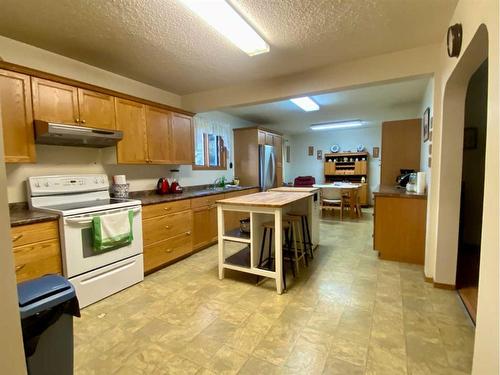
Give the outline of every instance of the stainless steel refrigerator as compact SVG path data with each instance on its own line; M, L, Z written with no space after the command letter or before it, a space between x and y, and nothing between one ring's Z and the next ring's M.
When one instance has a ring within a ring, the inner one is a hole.
M266 191L269 189L277 186L276 169L276 160L275 149L273 146L265 145L259 145L259 185L261 191Z

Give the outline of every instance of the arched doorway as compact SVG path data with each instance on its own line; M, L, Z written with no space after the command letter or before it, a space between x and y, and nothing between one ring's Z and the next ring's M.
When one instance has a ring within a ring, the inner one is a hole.
M441 141L441 162L439 180L438 202L439 202L435 273L434 279L442 283L460 286L463 279L457 279L457 268L459 249L459 239L462 235L460 222L463 205L461 205L464 159L464 128L469 126L465 123L466 117L466 98L471 79L488 57L488 33L485 26L481 25L474 36L446 83L444 94ZM461 269L463 270L464 257L461 257ZM482 195L480 201L474 204L482 206ZM470 142L469 133L465 140ZM482 183L480 189L484 189Z

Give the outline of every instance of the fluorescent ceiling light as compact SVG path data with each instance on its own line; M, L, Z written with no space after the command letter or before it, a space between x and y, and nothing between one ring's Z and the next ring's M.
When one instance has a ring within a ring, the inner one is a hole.
M318 130L337 129L346 128L359 127L363 125L363 122L360 120L350 120L350 121L328 122L329 123L314 124L309 127L313 130Z
M319 105L315 102L309 97L305 96L307 97L302 97L291 99L289 100L292 102L296 105L302 109L307 112L311 111L315 111L319 110Z
M181 0L185 5L238 47L249 55L252 56L263 53L269 52L270 47L244 19L224 0Z

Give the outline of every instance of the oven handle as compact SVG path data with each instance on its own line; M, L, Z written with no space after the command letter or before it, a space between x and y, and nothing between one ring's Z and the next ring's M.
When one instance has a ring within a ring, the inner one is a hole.
M66 224L67 223L74 224L79 224L83 225L84 224L88 224L92 223L93 219L93 217L84 217L82 218L69 218L65 219ZM136 209L131 209L132 212L136 213L141 211L141 209L139 208L134 208Z

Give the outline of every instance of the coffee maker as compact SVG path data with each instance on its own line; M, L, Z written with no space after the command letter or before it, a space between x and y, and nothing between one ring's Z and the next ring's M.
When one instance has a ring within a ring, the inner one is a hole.
M396 182L399 186L403 187L407 187L406 186L410 181L411 174L415 173L417 172L413 169L400 169L400 175L396 178Z

